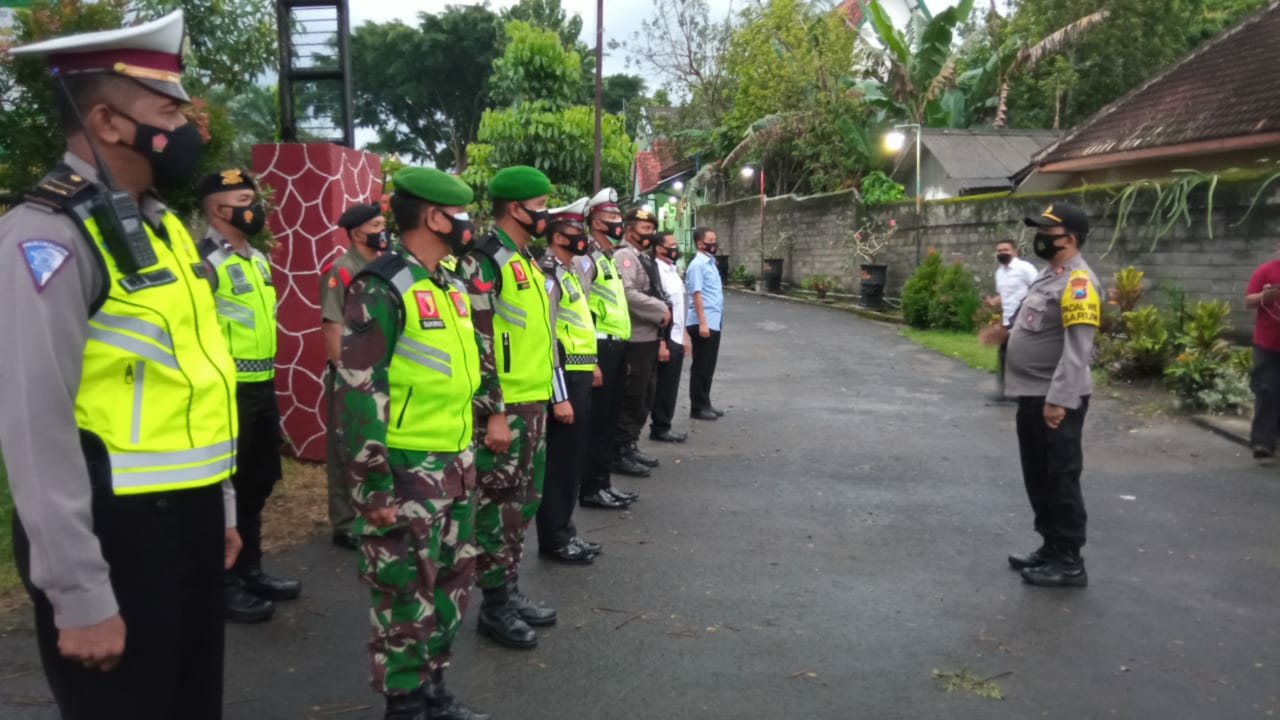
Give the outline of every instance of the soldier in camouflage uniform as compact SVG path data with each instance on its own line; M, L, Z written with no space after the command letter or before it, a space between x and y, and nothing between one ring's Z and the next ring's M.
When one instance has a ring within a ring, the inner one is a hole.
M495 227L466 255L459 258L458 271L468 284L476 330L493 342L501 386L478 412L477 440L478 502L476 539L480 552L477 565L478 583L484 595L477 626L481 633L508 647L532 648L538 643L533 627L555 624L556 611L536 605L519 591L517 580L526 529L538 511L545 472L547 404L552 401L556 421L571 423L573 418L555 348L553 309L543 275L529 254L527 243L546 231L546 200L552 184L542 172L528 166L515 166L496 173L488 188L494 207Z
M490 718L459 703L444 686L443 669L449 665L451 645L474 582L474 500L473 403L496 385L492 347L472 326L465 285L439 265L447 252L465 253L473 232L463 208L473 195L463 182L433 168L406 168L397 173L391 205L403 245L372 262L352 282L345 305L339 390L353 504L360 514L352 528L361 537L360 576L372 589L370 657L373 688L387 697L386 720L478 720Z

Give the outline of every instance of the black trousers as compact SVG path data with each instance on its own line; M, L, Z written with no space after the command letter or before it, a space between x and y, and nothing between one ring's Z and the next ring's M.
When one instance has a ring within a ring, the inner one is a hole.
M19 517L13 518L13 542L19 574L34 604L37 644L48 683L64 720L99 720L123 718L130 720L218 720L222 715L224 623L223 614L223 576L224 512L219 484L198 489L129 496L112 496L109 490L96 490L92 507L94 530L110 572L110 579L126 628L125 652L121 664L111 672L92 671L62 657L57 648L58 633L49 599L30 583L30 544Z
M1068 409L1064 418L1057 429L1049 428L1043 417L1045 398L1022 396L1018 398L1016 424L1025 487L1035 517L1034 526L1047 545L1078 550L1085 545L1087 516L1080 483L1083 466L1082 431L1090 397L1082 397L1079 409Z
M593 372L569 371L565 373L565 381L574 416L573 424L562 424L550 416L547 421L546 469L541 504L537 512L536 519L539 549L551 551L564 547L578 533L572 522L572 514L578 500L581 481L585 465L587 446L592 427L591 404Z
M689 385L691 413L710 409L712 405L710 395L720 347L721 331L711 330L709 338L701 338L698 325L688 327L692 345L692 356Z
M1005 395L1005 376L1007 352L1008 343L1007 341L999 346L997 356L998 363L997 376L997 394L1002 397Z
M667 342L671 358L666 362L659 362L656 371L656 388L650 420L650 428L653 433L667 432L671 430L678 397L679 386L682 373L684 356L684 346L674 342Z
M1251 435L1251 445L1274 451L1280 431L1280 353L1253 345L1253 366L1250 385L1255 397L1254 414Z
M611 486L610 467L616 457L615 438L626 380L627 361L626 356L628 342L620 340L599 339L597 343L597 362L602 374L602 385L591 389L591 423L588 434L588 447L585 459L585 467L580 486L580 495L585 497Z
M239 433L237 444L237 468L232 479L236 491L237 527L243 543L243 548L231 572L238 573L259 565L262 557L261 542L261 514L276 482L282 477L280 450L280 421L273 380L239 384L236 391L238 407Z
M659 340L644 342L629 342L627 350L627 374L615 439L615 450L619 452L637 441L641 430L647 422L656 389L656 370L659 347Z

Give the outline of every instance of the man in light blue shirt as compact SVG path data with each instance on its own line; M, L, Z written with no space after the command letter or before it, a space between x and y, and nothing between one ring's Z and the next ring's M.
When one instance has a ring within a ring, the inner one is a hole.
M714 258L717 248L716 232L706 227L696 227L693 232L698 253L686 270L685 284L689 298L688 331L692 344L692 359L689 384L690 392L691 418L714 421L725 414L711 404L710 393L718 355L722 325L723 299L722 283Z

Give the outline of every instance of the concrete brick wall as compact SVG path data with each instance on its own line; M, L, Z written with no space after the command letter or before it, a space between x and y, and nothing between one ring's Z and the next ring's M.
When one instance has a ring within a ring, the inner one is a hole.
M993 292L994 243L1009 237L1021 242L1024 256L1042 266L1030 251L1032 231L1023 227L1021 218L1038 212L1055 199L1074 202L1089 210L1092 228L1084 253L1105 285L1117 269L1130 265L1145 271L1149 298L1160 301L1156 286L1174 284L1186 291L1191 299L1222 299L1232 304L1236 338L1247 338L1253 315L1243 308L1242 298L1248 278L1259 263L1274 256L1280 241L1280 183L1273 183L1244 222L1240 222L1258 187L1256 183L1219 184L1213 199L1213 235L1210 239L1205 220L1208 199L1203 191L1194 192L1189 203L1192 226L1180 223L1152 249L1144 234L1154 199L1146 195L1134 206L1127 225L1108 254L1115 227L1114 196L1108 192L1067 193L1056 197L1022 197L924 202L918 237L914 204L897 203L872 209L881 220L896 218L900 230L876 260L889 266L887 294L895 297L916 266L917 254L934 248L946 259L963 260L985 292ZM784 259L784 280L797 285L810 275L822 273L836 277L840 290L857 293L858 269L846 239L851 229L861 225L850 192L800 198L793 196L768 198L762 210L758 197L698 208L698 223L718 230L721 252L729 255L730 268L741 264L759 276L761 255ZM793 240L789 243L779 241L788 232Z

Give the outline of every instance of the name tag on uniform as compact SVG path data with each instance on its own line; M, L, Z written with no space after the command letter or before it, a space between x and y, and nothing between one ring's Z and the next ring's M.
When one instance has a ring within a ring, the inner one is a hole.
M119 280L120 285L127 293L133 293L145 289L177 282L178 278L172 271L167 268L163 268L152 272L136 274L124 277Z
M414 295L418 309L421 329L441 329L446 326L440 315L440 311L435 301L434 295L428 291L415 291Z
M568 300L572 303L578 301L581 297L581 295L573 284L566 284Z
M242 266L238 264L227 264L227 272L232 284L232 289L233 294L242 294L252 291L252 286L245 274Z

